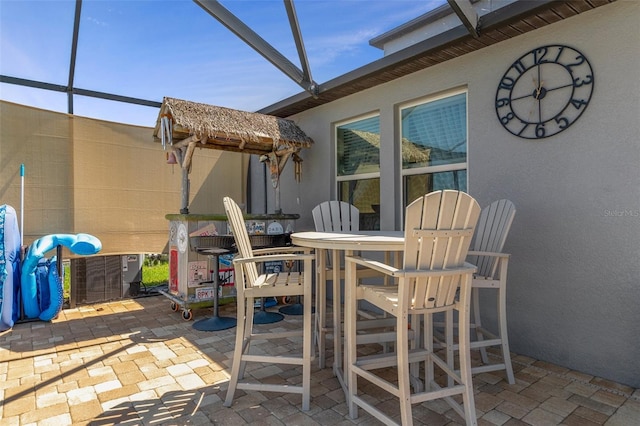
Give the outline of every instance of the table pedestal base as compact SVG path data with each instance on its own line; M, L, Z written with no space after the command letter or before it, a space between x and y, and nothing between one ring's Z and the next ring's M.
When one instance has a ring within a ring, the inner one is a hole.
M262 310L260 310L254 313L254 324L268 324L278 322L284 320L284 315L274 312L269 312Z
M236 318L214 316L214 317L202 319L198 321L194 322L192 327L197 330L202 331L216 331L228 329L236 326L237 322Z

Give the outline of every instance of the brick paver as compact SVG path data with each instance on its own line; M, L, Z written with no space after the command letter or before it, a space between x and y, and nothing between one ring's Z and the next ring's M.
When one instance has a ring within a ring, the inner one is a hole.
M320 371L314 364L311 408L307 413L300 410L300 395L238 391L232 408L223 407L235 339L235 329L212 332L197 331L169 308L169 301L162 297L147 297L64 310L52 323L36 322L19 323L11 330L0 334L0 425L135 424L245 425L250 424L287 425L375 425L379 422L360 409L358 419L350 419L342 390L330 367ZM484 373L474 377L476 410L479 425L590 425L628 426L640 424L640 390L559 366L513 354L516 384L510 386L502 373ZM430 401L414 408L415 425L459 425L461 418L443 401ZM246 374L262 380L300 382L299 369L282 369L280 365L248 366ZM394 398L368 385L371 390L370 398L378 398L380 407L394 414L398 411ZM298 339L272 347L263 346L272 353L285 353L300 344ZM272 327L285 329L298 326L301 317L287 316L285 320ZM233 303L220 307L224 316L235 316ZM193 312L196 320L212 314L210 308Z

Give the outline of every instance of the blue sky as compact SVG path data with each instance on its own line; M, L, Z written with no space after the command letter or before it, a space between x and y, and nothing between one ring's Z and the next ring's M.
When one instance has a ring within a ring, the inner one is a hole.
M83 0L74 83L75 87L161 102L166 96L250 111L254 111L300 92L302 88L242 41L191 0ZM369 45L369 40L442 4L445 0L298 0L294 2L313 78L319 84L383 57L382 51ZM66 86L68 80L75 0L0 0L0 74ZM221 0L222 4L300 68L298 56L283 2L279 0ZM76 115L153 127L158 113L157 109L78 96L74 96L74 111ZM61 112L67 112L66 94L0 83L0 99Z

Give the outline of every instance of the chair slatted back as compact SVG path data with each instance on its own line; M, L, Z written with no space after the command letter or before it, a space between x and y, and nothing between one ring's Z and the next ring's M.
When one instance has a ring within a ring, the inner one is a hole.
M502 199L493 202L482 210L471 246L471 250L477 251L494 252L498 253L502 252L506 239L515 215L516 211L514 204L510 200ZM485 277L494 277L497 269L497 258L489 256L470 256L468 261L474 264L478 267L477 275Z
M427 278L409 279L410 285L406 285L404 297L408 298L413 309L436 308L448 306L455 303L456 292L461 282L461 274L453 275L445 273L447 269L455 269L464 265L473 234L481 210L475 199L463 192L450 190L431 192L416 200L406 208L404 266L404 270L444 270L444 274Z
M238 253L240 257L245 258L253 257L253 252L249 237L242 212L236 202L229 197L224 197L223 201L228 220L231 226ZM244 263L243 268L248 278L245 282L252 284L257 282L259 274L255 263Z
M312 215L314 220L315 230L320 232L349 231L354 231L359 230L359 211L355 206L343 201L332 200L323 202L316 206L312 211Z

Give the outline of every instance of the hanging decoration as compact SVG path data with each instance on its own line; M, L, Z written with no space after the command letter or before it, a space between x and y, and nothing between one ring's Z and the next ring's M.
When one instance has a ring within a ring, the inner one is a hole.
M167 152L166 154L167 164L177 164L177 161L175 153L173 151L171 152Z
M160 129L161 135L161 139L163 150L166 150L167 145L173 145L172 134L173 121L171 115L172 114L161 114L161 124Z
M292 157L294 164L294 177L296 181L296 182L301 183L302 165L303 160L302 159L297 153L292 153Z

